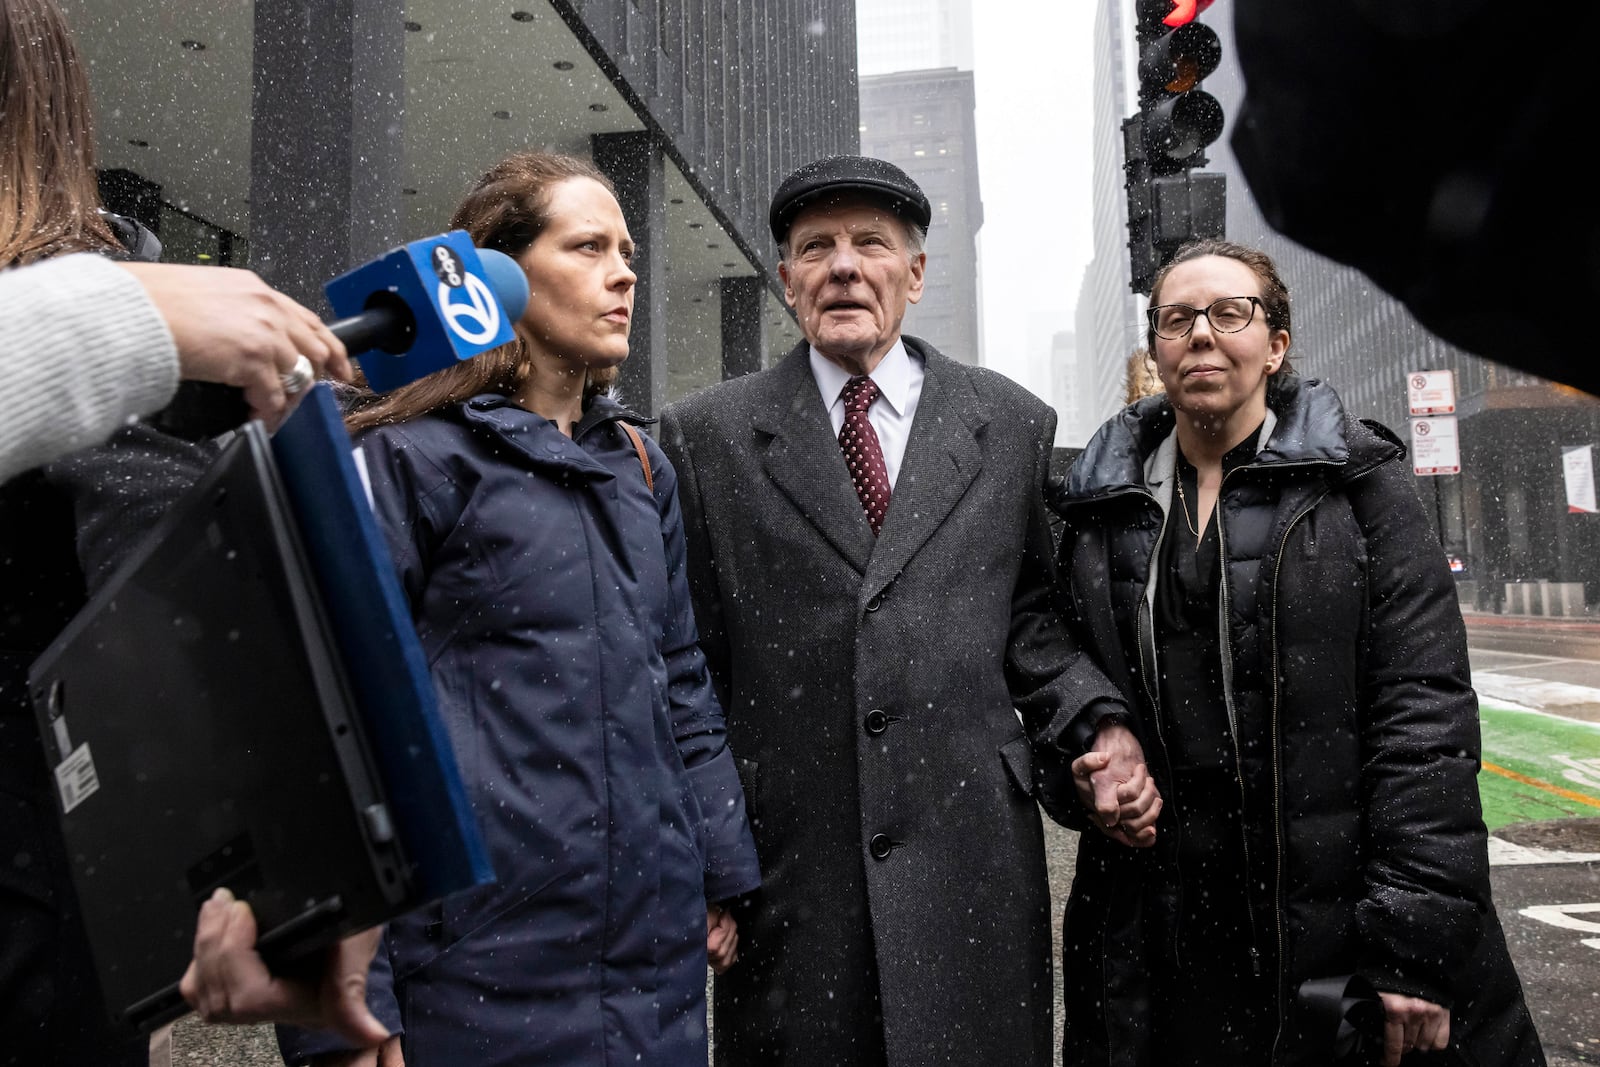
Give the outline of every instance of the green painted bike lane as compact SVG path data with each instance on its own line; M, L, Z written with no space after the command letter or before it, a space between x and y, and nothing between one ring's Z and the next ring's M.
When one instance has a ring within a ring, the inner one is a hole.
M1482 703L1480 709L1483 753L1479 784L1485 822L1490 830L1517 823L1574 817L1600 818L1600 725Z

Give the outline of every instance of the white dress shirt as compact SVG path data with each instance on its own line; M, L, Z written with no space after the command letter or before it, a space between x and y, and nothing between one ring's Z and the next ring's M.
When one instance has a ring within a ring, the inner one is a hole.
M891 487L896 484L926 374L922 361L909 353L902 341L898 339L870 375L881 394L868 410L869 421L878 437ZM842 391L852 374L825 357L812 345L810 349L810 365L836 437L842 428L845 416Z

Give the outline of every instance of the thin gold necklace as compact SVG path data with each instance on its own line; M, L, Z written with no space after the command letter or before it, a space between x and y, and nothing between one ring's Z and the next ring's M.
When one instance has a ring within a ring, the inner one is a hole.
M1192 534L1198 540L1201 535L1196 528L1195 520L1191 519L1188 507L1187 498L1183 488L1181 474L1175 471L1175 481L1180 501L1180 509Z

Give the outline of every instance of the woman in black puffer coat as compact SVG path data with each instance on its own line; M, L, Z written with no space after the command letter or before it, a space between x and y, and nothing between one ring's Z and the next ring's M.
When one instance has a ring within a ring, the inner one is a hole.
M1134 404L1104 425L1072 468L1063 498L1062 574L1076 632L1136 710L1136 722L1106 718L1075 767L1080 794L1092 807L1093 789L1145 762L1163 797L1153 845L1114 826L1083 836L1065 923L1065 1064L1299 1065L1331 1062L1341 1044L1304 984L1319 979L1363 978L1379 996L1367 1002L1375 1038L1346 1062L1536 1065L1544 1062L1490 899L1485 833L1477 792L1479 733L1462 623L1451 577L1418 503L1400 444L1385 428L1348 417L1332 388L1288 371L1289 297L1268 257L1215 240L1185 247L1155 279L1149 341L1166 393Z

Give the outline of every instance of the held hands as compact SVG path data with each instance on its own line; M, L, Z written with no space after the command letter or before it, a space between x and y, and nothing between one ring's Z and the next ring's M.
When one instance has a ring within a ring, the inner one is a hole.
M1108 721L1099 728L1088 751L1072 763L1073 778L1080 800L1093 816L1095 823L1105 835L1130 847L1143 848L1152 846L1156 839L1156 823L1163 803L1153 779L1147 773L1141 745L1131 730L1120 722Z
M728 909L720 905L709 905L707 909L707 953L709 965L716 974L724 974L737 960L737 946L738 942L737 923Z
M172 333L178 351L181 378L241 387L254 416L274 427L293 407L281 376L291 374L302 355L310 364L315 378L326 375L348 381L353 373L344 346L313 312L273 289L250 271L226 268L146 263L119 263L138 280Z
M220 887L201 907L195 938L194 957L180 982L180 993L207 1023L246 1023L279 1022L334 1030L350 1043L366 1048L378 1045L390 1036L382 1024L371 1014L366 1004L367 971L382 933L378 927L344 939L329 948L322 974L304 982L273 975L255 949L257 927L250 906ZM387 1066L399 1062L397 1040L391 1060L368 1060Z
M1415 1050L1424 1052L1443 1050L1448 1046L1450 1037L1450 1015L1448 1009L1429 1001L1388 992L1379 992L1385 1013L1383 1054L1381 1062L1384 1067L1398 1067L1403 1056Z

